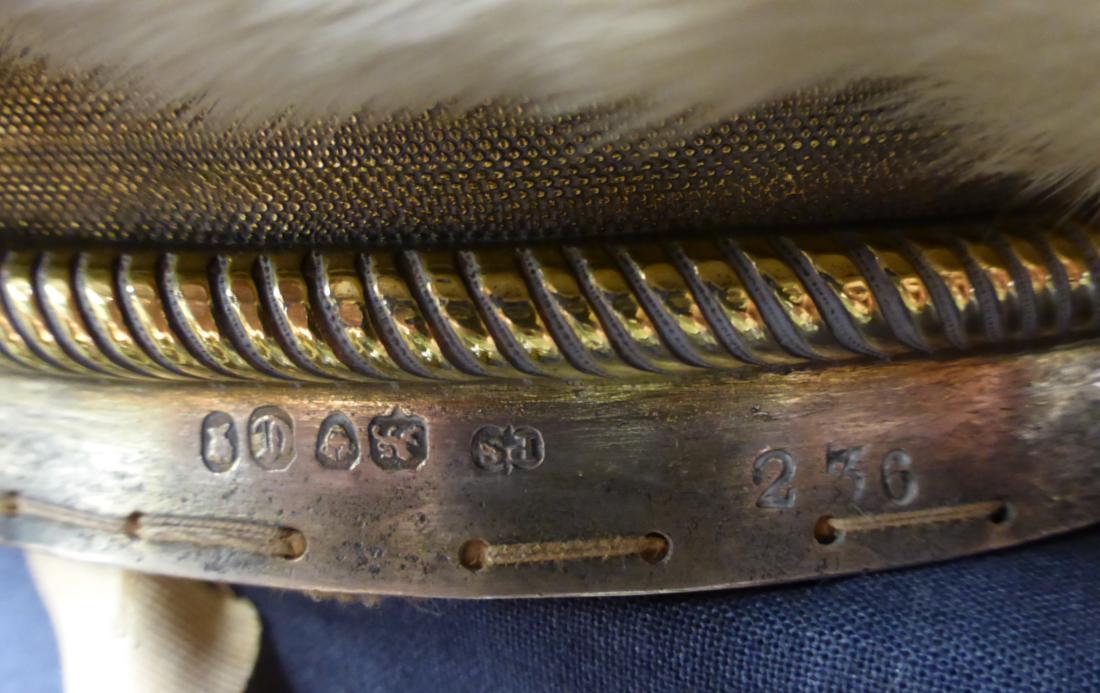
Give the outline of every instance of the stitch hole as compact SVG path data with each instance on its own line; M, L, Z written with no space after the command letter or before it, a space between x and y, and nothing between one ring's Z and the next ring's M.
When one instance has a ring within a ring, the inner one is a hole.
M473 572L478 572L482 570L486 567L486 557L489 545L486 541L479 539L471 539L462 544L459 550L459 562L465 568Z
M834 544L843 538L843 532L837 530L833 525L831 516L826 515L819 518L814 526L813 534L817 542L822 545L830 545Z
M990 514L988 518L990 522L996 525L1006 525L1010 523L1015 519L1016 513L1014 506L1010 503L1006 502L1002 502L1000 506Z
M655 565L665 561L669 556L671 552L671 541L667 536L659 532L652 532L646 535L647 545L640 553L641 558L647 562Z

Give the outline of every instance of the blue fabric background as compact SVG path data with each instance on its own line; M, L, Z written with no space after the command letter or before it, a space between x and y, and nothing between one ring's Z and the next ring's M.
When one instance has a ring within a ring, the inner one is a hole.
M37 595L20 553L10 548L0 547L0 693L31 693L60 691L61 685L58 657L48 617Z
M399 690L430 691L524 690L1100 690L1100 529L1024 548L940 565L780 588L655 598L472 602L387 600L377 607L314 601L296 594L253 588L243 590L258 604L267 626L261 673L254 690L330 691ZM1 551L0 691L57 691L56 661L41 608L33 601L18 553Z

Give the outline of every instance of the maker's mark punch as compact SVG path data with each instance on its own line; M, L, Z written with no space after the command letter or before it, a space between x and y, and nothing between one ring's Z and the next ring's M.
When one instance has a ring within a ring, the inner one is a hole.
M535 428L528 426L514 426L510 424L503 428L495 425L484 425L476 431L472 440L471 451L474 462L479 468L491 472L503 472L510 475L515 468L530 470L540 466L545 458L545 444L541 433Z

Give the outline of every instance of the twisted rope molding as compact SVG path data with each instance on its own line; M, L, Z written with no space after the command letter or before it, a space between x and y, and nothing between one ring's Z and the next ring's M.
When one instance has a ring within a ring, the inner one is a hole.
M890 358L907 353L958 352L1089 334L1100 328L1100 238L1094 229L1070 221L1055 225L1033 220L994 228L988 225L907 231L700 239L669 243L464 249L460 251L278 254L123 254L113 251L5 251L0 258L0 352L7 368L121 378L298 381L426 379L631 377L646 374Z

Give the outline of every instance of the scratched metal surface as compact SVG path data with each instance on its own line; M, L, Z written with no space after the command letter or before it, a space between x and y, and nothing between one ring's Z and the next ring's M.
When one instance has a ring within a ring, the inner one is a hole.
M861 83L833 92L810 90L700 129L687 117L623 137L631 106L562 115L516 103L301 123L288 119L252 127L208 122L195 103L165 106L127 85L0 51L0 258L0 420L0 540L166 573L319 590L470 597L640 593L759 584L931 561L1017 543L1099 520L1095 380L1100 346L1080 341L1096 334L1100 307L1100 245L1095 228L1022 217L996 223L982 221L1022 202L1015 181L961 179L942 163L958 142L936 123L896 117L892 83ZM942 228L914 221L954 218Z
M1010 545L1100 521L1100 343L1085 342L1039 353L813 369L786 374L655 379L631 383L548 383L536 389L501 384L296 387L111 383L6 376L0 412L7 433L0 441L0 488L5 492L0 535L6 542L171 574L316 590L464 597L639 593L752 585L916 564ZM848 531L821 533L822 517L838 520ZM336 427L317 437L334 411L345 415Z

